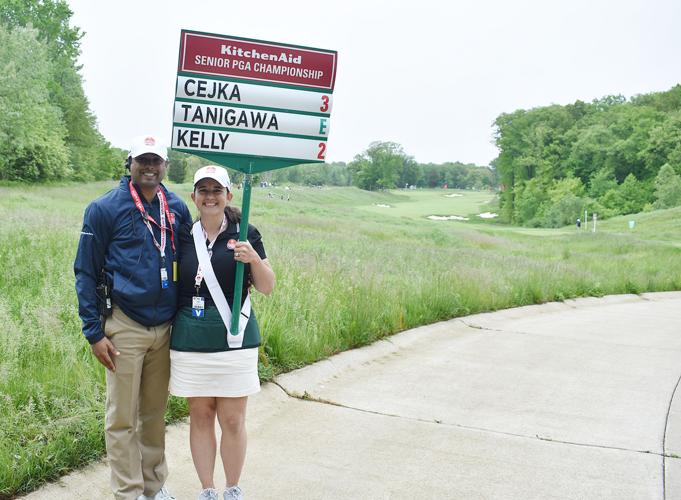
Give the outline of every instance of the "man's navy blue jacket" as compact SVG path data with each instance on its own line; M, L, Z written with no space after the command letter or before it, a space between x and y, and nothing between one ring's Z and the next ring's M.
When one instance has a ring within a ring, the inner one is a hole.
M123 177L118 187L92 202L86 209L74 267L80 316L83 323L83 333L91 344L101 340L104 336L97 305L96 288L103 269L113 286L112 300L128 316L142 325L152 326L172 320L177 310L177 283L173 281L173 261L176 257L172 249L170 233L166 231L165 265L168 274L169 288L162 289L160 276L161 258L140 212L136 207L129 190L130 177ZM179 228L184 224L191 222L191 216L185 203L162 185L173 221L176 248ZM148 214L159 224L160 203L157 196L150 204L140 193L142 202ZM151 223L157 243L161 242L160 229Z

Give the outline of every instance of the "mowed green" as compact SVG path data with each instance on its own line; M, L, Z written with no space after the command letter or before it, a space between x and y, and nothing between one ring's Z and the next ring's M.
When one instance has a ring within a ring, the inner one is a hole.
M431 215L440 216L452 216L465 217L472 221L479 220L479 214L490 211L489 206L495 197L494 193L487 191L448 190L440 189L425 189L423 190L407 190L391 191L386 201L359 206L358 208L377 214L416 219L424 219Z
M681 289L681 208L613 219L599 223L597 233L570 227L553 230L515 228L482 222L429 221L425 215L467 215L482 212L490 194L465 192L462 197L445 198L443 190L370 193L351 188L254 188L250 221L259 228L278 279L275 291L271 297L254 296L254 304L265 336L260 358L260 375L264 379L408 328L466 314L580 296ZM0 498L25 492L103 454L104 370L93 358L80 330L72 266L86 203L114 186L115 182L82 185L0 187L0 340ZM166 418L172 421L187 414L184 400L172 398ZM189 202L190 185L171 186ZM628 229L628 220L637 220L635 230Z

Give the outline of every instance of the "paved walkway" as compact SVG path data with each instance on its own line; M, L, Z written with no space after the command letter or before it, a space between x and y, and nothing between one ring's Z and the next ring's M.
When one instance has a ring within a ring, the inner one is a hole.
M681 292L573 300L470 316L407 331L365 348L351 351L277 378L249 402L249 449L242 484L249 500L288 499L681 499ZM199 488L189 453L187 424L173 426L168 430L169 488L179 500L195 499ZM76 499L109 498L106 464L97 464L27 496L31 499Z

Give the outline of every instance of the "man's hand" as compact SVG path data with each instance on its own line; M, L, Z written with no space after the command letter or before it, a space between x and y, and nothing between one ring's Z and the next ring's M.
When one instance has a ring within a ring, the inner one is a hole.
M104 337L99 341L91 345L93 353L100 363L113 372L115 372L114 356L120 355L120 353L108 338Z

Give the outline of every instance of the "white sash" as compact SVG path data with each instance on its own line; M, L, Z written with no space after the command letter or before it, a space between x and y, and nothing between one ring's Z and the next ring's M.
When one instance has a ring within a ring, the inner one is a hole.
M228 344L230 348L238 348L242 347L245 329L251 314L251 308L250 293L246 292L246 298L240 313L238 333L235 334L231 333L230 329L232 318L232 313L225 296L221 289L214 272L206 246L203 231L199 220L193 224L192 232L196 251L200 267L204 275L204 279L216 307L228 332L227 337Z

